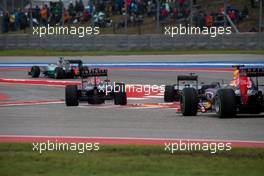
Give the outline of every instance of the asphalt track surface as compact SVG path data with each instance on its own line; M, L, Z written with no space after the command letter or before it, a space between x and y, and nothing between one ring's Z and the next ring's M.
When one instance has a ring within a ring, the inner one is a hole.
M264 141L264 114L252 116L245 115L235 118L219 119L213 113L205 114L200 113L195 117L184 117L175 112L175 108L161 107L154 105L163 104L163 99L159 97L151 97L143 99L129 99L127 107L112 106L113 102L108 102L104 105L98 106L93 106L83 103L78 107L66 107L63 102L64 96L64 87L58 87L38 85L32 85L6 84L0 83L0 96L5 97L0 100L0 104L14 102L48 102L41 104L31 104L0 106L0 135L19 135L42 136L74 136L97 137L113 137L158 138L193 139L241 140L256 141ZM264 61L264 55L183 55L181 56L121 56L77 57L86 61L114 62L123 61L159 61L164 58L164 61L212 61L212 57L216 61ZM182 71L176 70L172 71L130 70L110 70L110 78L114 81L124 81L129 84L147 84L154 85L171 84L175 83L177 74L189 73L189 71ZM203 71L198 72L201 82L223 81L228 82L232 77L232 72L225 72ZM54 57L1 57L0 62L47 62L54 61ZM27 75L27 70L0 70L0 78L23 79L30 79ZM139 104L144 104L141 106L135 106Z
M122 56L83 56L73 57L69 56L64 58L69 58L82 59L83 61L98 62L111 62L132 61L136 62L139 61L172 61L193 61L197 62L204 61L263 61L264 59L264 55L238 54L231 55L227 54L215 55L210 54L204 55L206 54L202 54L200 55L142 55L138 56L134 55ZM39 61L54 62L54 58L56 61L56 57L49 57L27 56L22 56L20 57L0 57L0 62L29 62L33 61L35 62Z

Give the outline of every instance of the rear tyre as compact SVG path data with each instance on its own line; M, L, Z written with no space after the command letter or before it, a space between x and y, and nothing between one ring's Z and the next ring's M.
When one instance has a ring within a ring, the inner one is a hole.
M176 100L175 97L176 92L174 88L174 86L170 85L166 85L165 88L164 97L164 101L167 102L172 102Z
M114 96L114 104L117 105L127 105L127 97L126 93L120 92L119 93L115 93Z
M78 90L76 85L67 85L65 89L65 100L66 106L78 106L79 104L78 94Z
M55 70L54 77L56 79L60 79L64 78L64 74L65 76L64 71L61 67L57 67Z
M66 74L65 72L64 78L73 79L75 78L75 74L73 70L72 70Z
M214 105L215 105L216 114L220 117L218 118L228 118L235 117L237 112L236 107L236 97L234 91L231 89L219 89L216 94L216 97Z
M118 87L120 88L116 87L119 90L115 89L114 96L114 104L117 105L127 105L127 96L125 90L125 84L121 83L116 83L116 86L120 86Z
M193 88L184 88L182 91L180 98L180 102L182 114L184 116L195 116L197 115L198 107L198 99L196 90Z
M40 75L40 67L38 66L33 66L31 69L31 74L32 78L38 78Z

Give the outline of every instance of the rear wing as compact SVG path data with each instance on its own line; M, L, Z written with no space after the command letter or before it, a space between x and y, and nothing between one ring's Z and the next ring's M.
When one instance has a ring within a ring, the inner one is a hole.
M196 89L198 89L198 76L196 75L193 74L195 73L190 73L190 75L178 75L177 77L177 81L178 91L180 86L180 81L195 81L196 83Z
M242 76L253 77L264 77L264 67L243 67L241 68L240 69L240 73Z
M80 77L82 78L95 77L99 77L108 76L108 70L106 69L94 68L90 68L90 69L87 67L81 67L80 72Z
M177 78L178 81L198 81L198 76L196 75L179 75Z
M82 60L64 60L71 64L78 64L80 67L83 63Z

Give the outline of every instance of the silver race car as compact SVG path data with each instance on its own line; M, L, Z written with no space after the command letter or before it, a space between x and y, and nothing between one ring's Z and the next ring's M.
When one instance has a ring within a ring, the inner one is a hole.
M81 60L66 60L61 57L58 61L57 64L50 64L47 66L32 66L30 71L27 73L33 78L37 78L41 75L43 75L44 77L55 78L55 79L72 78L79 77L79 71L82 66L83 68L83 64Z

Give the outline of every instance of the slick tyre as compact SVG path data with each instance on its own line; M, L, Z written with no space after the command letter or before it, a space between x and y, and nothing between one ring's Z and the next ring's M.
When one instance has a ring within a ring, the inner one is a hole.
M119 93L115 93L114 96L114 104L117 105L127 105L127 97L126 93L120 92Z
M78 106L79 104L78 94L78 90L76 85L67 85L65 89L65 100L66 106Z
M76 76L73 70L72 70L67 74L67 78L72 79L74 79Z
M34 78L38 78L40 75L40 67L38 66L33 66L31 69L31 77Z
M171 102L176 101L175 96L176 96L176 92L174 88L174 86L170 85L166 85L165 88L164 97L164 101L167 102Z
M195 116L197 115L198 107L198 99L196 90L193 88L184 88L182 91L180 98L180 104L183 117L184 116Z
M56 79L60 79L64 78L65 74L64 75L64 71L61 67L57 67L55 70L54 77Z
M127 97L125 89L125 84L121 83L116 83L116 86L119 86L117 87L115 87L114 96L114 104L117 105L127 105Z
M231 89L219 89L216 94L215 103L214 102L216 113L217 114L219 118L230 118L235 117L237 112L236 111L236 97L234 91Z

